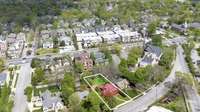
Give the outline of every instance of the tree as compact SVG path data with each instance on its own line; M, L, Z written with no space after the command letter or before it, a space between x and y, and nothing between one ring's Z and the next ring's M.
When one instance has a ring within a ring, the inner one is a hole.
M151 40L152 38L152 43L153 45L161 47L162 45L162 37L159 35L156 35L152 36Z
M65 72L64 78L61 82L61 91L63 99L65 104L68 104L68 99L71 94L75 92L75 79L72 73L68 72L66 74Z
M118 55L120 55L120 54L122 47L120 44L116 43L112 45L112 48L114 52Z
M11 92L9 87L8 87L6 83L4 86L0 88L0 106L1 104L0 108L0 112L11 112L12 110L13 104L13 100L12 102L9 98L10 92Z
M4 68L4 61L1 57L0 59L0 72L2 72Z
M30 86L26 87L26 89L24 91L24 93L27 97L27 99L30 103L32 96L33 88Z
M158 25L158 22L156 21L154 21L150 23L147 28L147 31L149 35L153 35L155 33L157 25Z
M32 83L33 86L34 84L34 86L43 81L44 79L44 70L41 68L37 68L36 67L35 72L32 77L32 81L31 79Z
M121 59L121 61L119 65L119 70L122 74L122 76L127 77L129 75L128 64L126 60L125 59Z
M193 86L194 82L192 75L193 74L189 74L178 72L176 72L176 77L177 81L181 84L185 84L191 86Z
M80 62L75 62L74 66L75 70L75 72L80 73L82 73L84 69L83 63L82 65Z
M165 47L164 52L159 62L159 65L166 67L167 69L171 69L170 68L172 64L172 62L174 58L174 54L175 54L173 49L171 48L166 48Z
M135 65L138 61L138 57L139 59L142 55L143 51L141 48L137 48L135 47L131 49L128 55L128 57L127 61L128 65L132 65L135 66Z
M59 42L57 37L54 37L53 40L53 48L58 48L58 42Z
M31 67L34 68L39 67L41 63L40 59L34 58L33 58L31 62Z
M60 44L60 46L63 46L61 47L65 46L65 41L61 41Z
M81 105L81 101L77 93L73 93L73 94L69 96L68 103L69 101L69 108L70 106L69 111L72 112L81 112L82 108Z

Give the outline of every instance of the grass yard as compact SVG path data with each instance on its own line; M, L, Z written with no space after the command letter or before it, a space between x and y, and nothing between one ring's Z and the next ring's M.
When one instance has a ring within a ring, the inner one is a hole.
M42 55L50 53L58 53L59 50L58 49L50 48L39 48L41 49L37 49L36 52L37 55Z
M132 98L136 97L137 95L142 94L140 92L136 90L131 88L126 88L128 89L124 89L122 90Z
M131 97L130 97L122 91L116 86L106 78L102 75L101 74L97 74L97 75L88 76L84 77L84 79L87 83L95 92L105 105L111 110L117 106L121 104L126 102L127 101L131 99ZM100 86L102 86L106 84L112 84L117 90L118 88L118 93L112 96L104 96L102 93L102 89L101 91Z

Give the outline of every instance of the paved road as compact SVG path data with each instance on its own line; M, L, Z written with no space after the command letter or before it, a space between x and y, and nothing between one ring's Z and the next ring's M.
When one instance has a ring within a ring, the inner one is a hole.
M15 94L14 100L14 104L13 111L11 112L25 112L26 106L27 108L27 103L26 98L24 94L24 90L31 82L31 72L30 74L31 70L30 63L24 63L26 64L21 64L21 67L19 75L17 82Z
M177 54L173 69L172 70L170 74L165 80L165 81L161 83L153 88L148 92L144 95L135 100L130 102L123 106L113 111L116 112L140 112L145 110L157 100L166 94L169 90L170 89L166 86L166 83L174 83L175 81L175 74L176 70L180 68L180 59L179 59L182 54L179 47L178 49L177 47Z
M185 88L187 96L187 101L189 102L192 112L200 112L200 97L197 91L196 87L193 87L185 85ZM187 64L183 56L179 58L181 63L181 68L178 70L185 73L190 73L189 69L188 68ZM192 58L196 58L195 52L196 51L192 50ZM181 50L183 51L182 47ZM190 75L192 74L187 74Z

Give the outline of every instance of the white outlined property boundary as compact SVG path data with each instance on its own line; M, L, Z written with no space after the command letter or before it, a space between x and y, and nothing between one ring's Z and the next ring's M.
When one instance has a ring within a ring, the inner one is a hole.
M131 100L132 98L118 87L114 84L108 79L103 75L101 74L97 74L93 75L87 76L83 78L84 80L90 87L101 100L107 107L109 110L114 110L119 107L126 104L131 101L133 100ZM97 92L88 81L87 78L93 77L97 77L95 76L100 76L104 78L106 80L121 92L125 95L126 95L126 98L127 96L129 100L126 101L121 104L117 105L116 107L112 108L107 104L109 103L106 103L104 99L98 94L100 93L97 93Z
M115 110L120 107L132 101L133 101L138 98L144 95L158 84L160 83L158 82L152 86L151 87L140 94L139 94L136 96L132 98L129 96L127 94L114 84L108 79L103 75L99 73L98 74L90 75L91 76L86 76L83 78L84 80L90 87L94 92L101 100L106 106L109 110ZM97 92L90 84L87 80L87 78L98 76L99 76L99 75L106 79L107 81L115 87L120 90L120 92L124 93L129 99L130 100L123 102L125 103L120 104L113 108L110 108L110 107L99 94L98 92L97 94Z

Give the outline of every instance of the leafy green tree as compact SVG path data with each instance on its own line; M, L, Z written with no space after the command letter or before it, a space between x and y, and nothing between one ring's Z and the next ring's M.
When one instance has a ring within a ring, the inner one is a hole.
M32 77L32 85L36 86L36 85L44 80L44 70L41 68L37 68L36 67L35 72Z
M70 106L69 111L72 112L81 112L82 111L81 102L81 101L77 93L73 93L73 94L69 96L68 103L69 101L69 108Z
M27 99L30 103L32 96L33 88L30 86L28 86L24 91L24 93L27 97Z
M112 48L114 52L118 55L120 55L120 53L122 48L123 47L119 44L116 43L112 45Z
M161 47L162 45L162 37L159 35L156 35L152 36L151 40L152 38L152 43L153 45Z
M39 67L41 65L41 61L39 59L35 58L33 58L31 62L31 67L34 68Z
M131 49L128 55L128 57L127 61L128 65L134 65L135 67L135 65L138 61L138 57L139 59L142 55L143 51L141 48L137 48L135 47Z
M119 65L119 70L122 74L123 76L127 77L129 75L128 64L126 60L125 59L121 59L121 61Z
M174 54L175 56L174 50L171 48L166 48L165 47L164 52L159 62L159 65L166 67L168 69L171 67L173 59L174 59Z
M2 72L4 68L4 61L1 57L0 59L0 72Z
M156 21L154 21L150 23L147 28L147 31L149 35L153 35L155 33L157 25L158 25L158 22Z
M72 73L68 72L66 74L65 72L64 78L61 82L61 91L63 99L65 104L66 104L70 103L68 101L69 96L73 93L75 92L75 79Z
M1 104L0 108L0 112L11 112L12 111L13 103L14 102L9 99L10 92L11 92L9 87L6 85L4 85L4 86L0 88L0 106Z
M75 72L80 73L82 73L84 69L84 66L79 62L75 62L74 66Z

